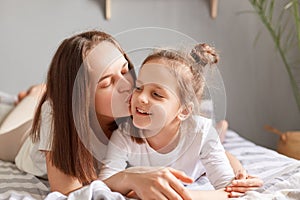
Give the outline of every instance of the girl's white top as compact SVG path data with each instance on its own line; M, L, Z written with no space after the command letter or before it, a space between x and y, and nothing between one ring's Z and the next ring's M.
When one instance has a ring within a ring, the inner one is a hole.
M192 120L182 122L179 132L180 136L177 146L167 153L162 154L156 151L146 142L142 144L138 144L131 139L130 134L130 130L132 130L131 123L126 122L120 125L119 129L114 132L108 145L106 157L103 162L102 168L100 172L100 179L104 179L130 166L166 166L183 171L195 180L205 173L208 177L211 183L216 189L223 188L230 183L234 176L234 174L226 155L217 133L213 126L211 120L200 116L192 116Z

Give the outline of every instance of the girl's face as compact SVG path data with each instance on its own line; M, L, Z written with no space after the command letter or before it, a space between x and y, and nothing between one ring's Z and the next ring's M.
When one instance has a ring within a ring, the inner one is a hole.
M97 88L92 89L92 92L95 91L95 107L96 113L98 117L115 118L127 116L130 114L129 109L129 102L130 96L132 92L133 83L133 79L129 71L128 65L127 61L123 55L116 46L109 42L104 41L100 43L88 54L87 58L88 64L90 67L91 84Z
M135 126L141 129L152 130L150 131L156 130L157 132L174 121L177 117L179 113L180 108L180 104L178 92L178 86L177 82L175 78L169 71L167 67L162 65L159 60L154 61L150 61L144 64L140 70L136 83L136 88L133 93L131 101L131 111L133 118L133 122Z

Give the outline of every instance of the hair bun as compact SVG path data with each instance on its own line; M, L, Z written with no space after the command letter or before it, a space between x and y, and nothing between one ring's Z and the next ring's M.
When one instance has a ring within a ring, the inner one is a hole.
M209 44L201 43L203 44L198 44L192 49L190 54L193 58L197 64L201 64L203 66L210 64L210 65L218 63L219 59L219 56L214 48L208 45Z

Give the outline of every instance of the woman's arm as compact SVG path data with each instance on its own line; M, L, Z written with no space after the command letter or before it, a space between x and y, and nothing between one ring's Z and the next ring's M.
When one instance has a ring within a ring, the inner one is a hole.
M219 200L228 199L229 195L230 194L223 189L218 189L220 190L210 190L206 191L190 190L189 192L193 200L204 200L202 199Z
M46 161L48 178L50 185L50 186L51 191L57 191L65 195L68 195L69 193L82 187L82 185L78 180L78 179L65 174L58 169L54 166L52 165L50 156L49 152L46 152L45 150Z
M187 189L183 186L182 182L189 183L194 181L182 172L171 168L143 167L131 167L110 177L104 181L108 186L111 190L119 192L125 195L130 192L134 191L137 197L144 200L151 199L179 199L188 200L192 199Z

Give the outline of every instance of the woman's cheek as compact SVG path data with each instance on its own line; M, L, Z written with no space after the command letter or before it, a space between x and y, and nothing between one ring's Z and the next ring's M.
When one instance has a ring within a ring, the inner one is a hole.
M112 115L111 104L111 93L103 91L97 91L95 97L95 109L97 114L103 115L110 116Z

